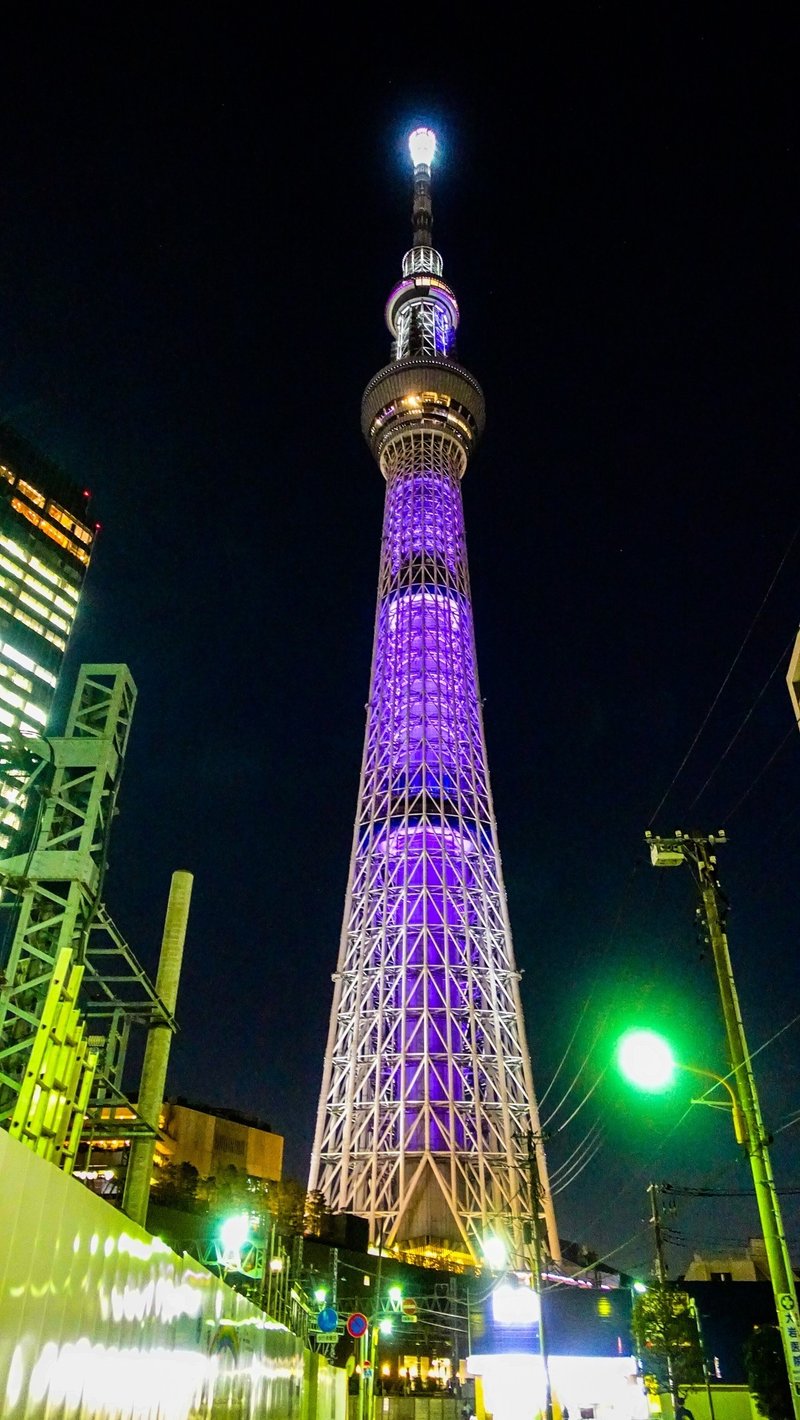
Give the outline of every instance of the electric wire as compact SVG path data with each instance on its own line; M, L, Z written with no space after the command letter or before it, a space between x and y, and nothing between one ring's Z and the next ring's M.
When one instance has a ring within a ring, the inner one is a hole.
M597 1041L597 1031L588 1052L578 1068L566 1092L544 1122L543 1127L547 1129L572 1092L595 1048ZM602 1077L602 1074L583 1097L579 1104L566 1121L558 1127L559 1133L570 1122L588 1100Z
M604 1141L600 1138L592 1151L580 1166L576 1166L568 1177L561 1182L555 1187L551 1188L551 1193L555 1196L561 1193L575 1181L584 1171L592 1161L601 1148Z
M591 993L584 1003L571 1037L563 1053L560 1061L544 1093L540 1096L538 1101L540 1113L543 1107L565 1064L582 1022L591 1002ZM551 1119L560 1107L560 1103L550 1116Z
M689 812L696 806L742 733L778 671L785 667L790 652L796 638L793 634L786 646L782 650L771 671L758 694L752 702L736 730L700 789L692 800L688 807ZM790 730L787 740L794 730ZM725 821L730 820L730 813Z
M758 609L754 616L736 653L681 763L648 822L648 828L652 826L683 771L704 732L715 709L741 657L760 618L800 531L800 524L798 524L781 559Z
M727 815L727 821L730 821L750 795L756 786L781 752L796 733L796 727L793 725L767 761L737 802Z
M595 1121L579 1143L565 1161L550 1173L551 1184L559 1179L562 1174L570 1167L573 1161L584 1149L590 1141L594 1142L593 1136L602 1130L602 1124L599 1119Z
M563 1131L571 1122L589 1100L603 1079L608 1069L607 1064L600 1072L591 1088L586 1092L579 1103L565 1121L558 1126L558 1132Z

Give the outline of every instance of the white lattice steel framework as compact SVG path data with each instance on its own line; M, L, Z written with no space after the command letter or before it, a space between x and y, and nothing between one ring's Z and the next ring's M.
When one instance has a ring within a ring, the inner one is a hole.
M387 484L370 691L358 807L309 1187L322 1192L329 1208L367 1216L372 1234L407 1256L464 1265L480 1261L482 1238L501 1232L519 1258L523 1249L523 1220L531 1215L521 1139L539 1127L490 788L476 660L460 482L484 423L484 399L478 383L454 358L459 306L442 277L442 260L431 244L430 153L416 147L426 131L411 137L414 162L413 247L403 260L403 276L387 302L386 319L394 340L392 361L366 386L361 425ZM543 1150L538 1150L542 1207L551 1253L560 1255Z

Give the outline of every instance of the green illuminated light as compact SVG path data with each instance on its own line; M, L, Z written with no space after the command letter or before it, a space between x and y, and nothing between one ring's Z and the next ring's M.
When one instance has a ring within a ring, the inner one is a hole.
M247 1241L250 1230L250 1223L249 1214L242 1213L224 1218L219 1230L219 1237L225 1250L233 1253L238 1252Z
M635 1029L626 1033L619 1042L617 1049L617 1061L620 1071L633 1085L645 1091L658 1092L669 1089L673 1083L676 1064L671 1048L665 1038L650 1030L644 1029Z

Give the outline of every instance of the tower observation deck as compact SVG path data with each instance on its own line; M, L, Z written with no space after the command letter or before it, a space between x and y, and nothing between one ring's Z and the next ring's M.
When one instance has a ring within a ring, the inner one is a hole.
M454 1268L479 1264L486 1236L503 1236L511 1257L523 1261L523 1222L530 1217L525 1138L540 1131L491 796L476 656L460 481L485 426L484 398L478 382L455 358L459 308L432 243L431 170L436 141L429 129L416 129L409 141L414 170L413 241L384 312L393 339L391 360L368 384L362 400L362 430L387 484L366 731L346 900L309 1182L331 1209L368 1217L371 1237L410 1260ZM551 1254L560 1254L544 1152L538 1149L541 1211Z

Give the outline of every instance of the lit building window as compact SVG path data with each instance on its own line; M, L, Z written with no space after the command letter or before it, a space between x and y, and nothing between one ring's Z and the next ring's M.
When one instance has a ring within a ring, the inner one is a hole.
M89 559L89 553L76 545L73 541L46 519L41 517L19 499L12 498L11 503L15 510L81 562L88 565ZM91 541L91 534L87 540Z
M30 501L40 507L44 507L46 501L44 496L40 493L31 485L22 479L18 479L16 485L19 491L23 493Z

